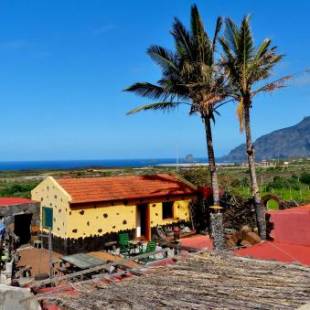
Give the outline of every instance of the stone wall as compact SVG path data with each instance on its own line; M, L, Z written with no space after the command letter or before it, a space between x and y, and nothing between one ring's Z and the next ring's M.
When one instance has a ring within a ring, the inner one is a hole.
M32 214L32 220L31 224L34 225L40 225L40 210L39 203L38 203L32 202L34 203L28 203L15 205L3 206L0 207L0 218L4 218L4 224L7 226L14 224L14 216L20 214Z
M66 238L66 239L55 236L52 236L52 243L53 251L63 254L72 254L85 252L96 251L104 250L106 246L106 243L113 241L118 241L118 235L121 233L128 233L130 240L134 239L135 233L135 229L131 230L124 230L119 232L115 232L107 233L103 235L95 235L88 237L75 239L73 238ZM43 238L43 247L47 249L48 247L48 238Z

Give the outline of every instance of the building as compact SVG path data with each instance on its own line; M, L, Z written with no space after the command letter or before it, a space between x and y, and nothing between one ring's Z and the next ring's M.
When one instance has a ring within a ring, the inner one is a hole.
M0 217L1 221L5 224L6 229L10 232L14 232L19 238L20 244L24 244L29 242L31 238L31 226L40 226L40 208L38 203L33 201L29 199L14 197L0 197Z
M128 232L131 238L137 238L141 237L149 241L152 237L152 231L159 225L170 225L176 223L190 223L190 203L196 195L197 190L195 186L175 176L164 174L147 176L125 176L90 178L68 178L56 179L49 177L40 183L32 192L32 199L41 203L41 229L45 231L51 230L53 237L53 250L64 253L70 253L100 249L108 242L117 240L119 232Z

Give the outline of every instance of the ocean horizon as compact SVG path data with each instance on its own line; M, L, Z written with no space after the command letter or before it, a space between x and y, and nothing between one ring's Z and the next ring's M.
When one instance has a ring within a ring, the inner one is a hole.
M0 171L9 171L32 170L54 170L61 169L59 170L74 169L101 168L138 168L158 166L166 165L189 164L206 163L209 161L205 158L196 158L191 162L187 161L183 159L176 160L175 158L167 158L165 159L120 159L90 160L71 160L37 161L0 161Z

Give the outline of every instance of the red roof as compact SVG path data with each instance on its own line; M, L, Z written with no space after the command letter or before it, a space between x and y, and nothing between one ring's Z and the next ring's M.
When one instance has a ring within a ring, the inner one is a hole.
M291 263L296 262L306 265L310 265L310 205L309 205L283 210L273 211L267 211L270 215L270 221L273 225L273 228L271 232L272 242L266 241L248 248L240 249L235 251L236 255L243 256L248 256L260 259L274 260Z
M196 188L188 182L180 180L175 176L164 174L157 174L159 175L139 176L122 176L93 178L67 178L57 179L58 184L70 195L72 199L71 203L99 202L108 201L137 199L148 198L152 198L165 196L182 195L192 195L196 193Z
M24 198L12 197L0 197L0 207L9 206L11 206L21 204L33 203L33 201L29 199Z
M268 260L272 260L289 263L299 263L305 265L310 265L310 246L304 246L293 244L266 241L261 243L260 243L250 247L236 250L235 253L238 256L244 256L259 259Z
M268 211L271 215L280 214L290 214L288 213L299 214L310 215L310 204L306 204L308 205L303 205L296 207L291 208L282 210L272 210Z
M307 205L288 209L276 211L269 211L270 217L270 222L273 223L273 229L270 235L274 241L292 244L308 246L310 249L310 205Z

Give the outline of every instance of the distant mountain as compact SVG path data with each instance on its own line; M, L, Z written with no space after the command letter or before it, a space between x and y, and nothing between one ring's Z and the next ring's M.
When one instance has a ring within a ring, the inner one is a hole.
M310 116L304 118L301 122L293 126L274 131L259 138L254 142L256 158L256 160L271 159L276 159L278 158L282 159L293 158L310 157ZM227 155L221 158L221 161L234 162L246 161L245 144L242 144L234 149Z

